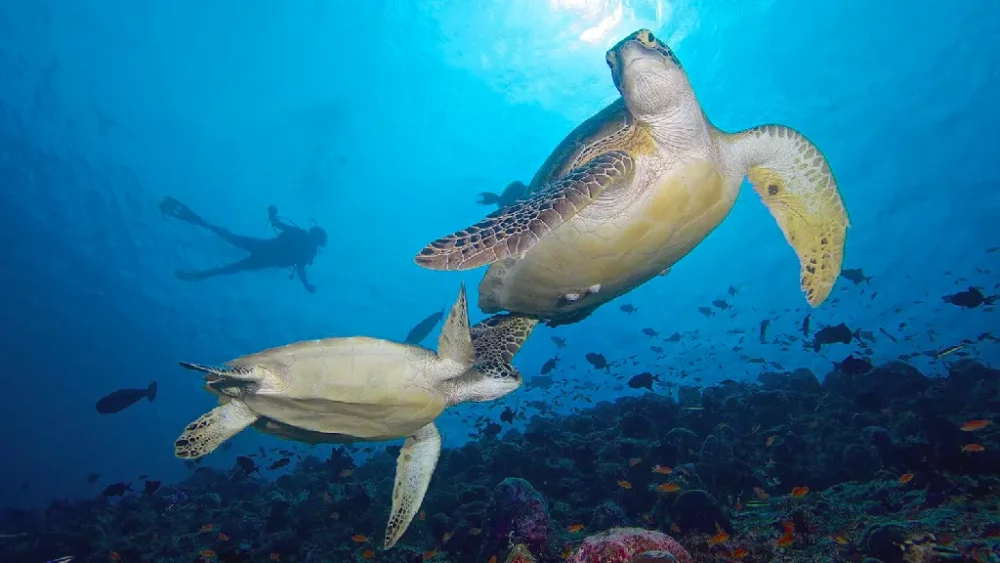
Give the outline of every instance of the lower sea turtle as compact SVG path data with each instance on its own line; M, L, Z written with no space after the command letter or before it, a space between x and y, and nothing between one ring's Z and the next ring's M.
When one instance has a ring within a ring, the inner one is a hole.
M464 270L491 264L480 286L480 307L486 312L505 310L530 315L555 325L579 321L600 306L667 270L703 240L730 212L746 175L800 259L802 289L812 307L826 300L841 270L848 218L836 181L823 154L799 132L781 125L764 125L732 134L719 130L708 120L677 57L645 28L627 36L605 55L620 98L576 128L558 145L533 178L524 199L495 212L470 227L430 243L414 258L417 264L433 270Z
M521 386L522 377L510 363L538 321L519 315L497 315L469 328L466 294L463 287L444 324L436 353L422 347L366 337L336 338L299 342L235 359L218 368L189 364L182 366L207 373L205 386L219 397L220 405L187 426L174 445L177 458L192 459L206 455L248 426L288 439L312 443L327 442L383 441L406 437L398 457L391 513L385 537L385 548L392 547L404 533L423 500L440 453L441 437L433 421L448 407L469 401L482 402L501 398Z

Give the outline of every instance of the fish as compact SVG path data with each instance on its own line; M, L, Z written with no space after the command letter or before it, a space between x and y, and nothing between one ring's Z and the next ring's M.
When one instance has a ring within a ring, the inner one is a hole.
M802 325L802 332L805 337L809 337L811 314L807 314L803 320Z
M970 420L960 426L960 430L967 432L973 431L977 431L992 425L992 421L983 419L973 419L975 420Z
M765 319L761 321L760 325L759 340L761 344L766 343L766 334L770 321L769 319Z
M132 491L131 484L127 484L123 482L120 482L109 485L102 490L102 495L106 497L119 496L123 496L126 491Z
M966 347L969 342L968 341L964 341L958 344L946 347L940 350L924 352L925 355L935 359L940 359L951 354L959 351Z
M151 495L155 493L159 489L161 485L161 481L151 481L147 480L144 484L143 494L147 495Z
M283 457L273 463L267 467L267 470L272 471L286 466L291 463L291 459L287 457Z
M678 342L682 339L682 335L678 332L674 332L671 336L664 340L664 342Z
M493 422L489 422L481 431L481 435L492 438L498 436L502 430L502 426Z
M556 346L558 348L564 348L566 344L566 340L564 338L556 336L551 336L550 338Z
M946 303L958 306L964 308L976 308L984 304L991 305L997 301L1000 296L996 295L988 297L983 294L978 288L970 287L967 290L948 295L943 296L942 300Z
M656 486L656 491L660 492L669 493L675 492L680 490L680 486L675 483L664 483Z
M819 352L823 345L838 343L846 344L850 344L853 339L857 337L857 332L852 332L844 322L833 326L828 326L816 332L813 343L813 347L814 351Z
M254 461L250 457L244 456L239 456L235 459L238 465L246 474L255 473L260 473Z
M86 480L87 484L93 484L97 482L101 475L98 473L92 473L88 475Z
M541 375L547 374L553 370L557 365L557 364L560 359L558 355L557 355L545 362L542 367L540 371Z
M506 406L503 412L500 414L499 419L501 422L505 422L512 425L516 412L512 410L509 406Z
M514 204L524 196L528 187L522 181L513 181L507 185L500 194L489 192L482 192L478 194L477 203L484 205L495 205L498 209L502 209Z
M430 315L419 322L411 329L405 339L406 343L418 345L426 338L442 319L444 314L444 309Z
M145 398L152 402L155 400L157 392L157 383L153 380L146 389L131 389L127 388L114 391L98 400L96 404L96 409L98 413L105 414L110 414L117 413L127 408Z
M356 543L364 543L368 542L368 538L365 535L361 534L356 534L352 536L351 535L351 540Z
M738 290L734 286L730 285L728 289L728 294L731 296L735 296L738 294Z
M791 498L799 498L803 497L807 495L809 491L809 487L802 486L800 487L793 487L790 494Z
M534 376L529 380L527 382L529 388L534 388L547 389L553 386L554 380L552 376L547 376L537 375L539 376Z
M717 533L713 537L709 539L709 545L715 545L726 542L730 537L728 533L723 530L719 529Z
M652 468L652 472L654 473L666 475L673 473L672 467L666 466L657 465Z
M65 556L54 559L46 562L47 563L69 563L75 559L75 556L71 555L69 556Z
M595 353L587 353L586 356L587 361L596 369L604 369L610 373L610 368L605 357L601 354Z
M623 480L619 480L618 479L617 484L620 488L625 489L627 490L632 489L632 485L629 481Z
M635 313L636 311L637 313L637 308L635 308L633 304L628 303L620 306L620 310L625 313L630 315Z
M346 478L350 477L353 473L354 472L350 469L346 469L341 471L338 475L342 478Z
M644 334L650 337L657 337L658 335L657 331L651 328L643 328L642 330L643 334Z
M374 559L375 558L375 554L373 550L365 550L362 554L362 558L368 560Z
M985 451L985 447L980 444L974 444L966 444L961 448L961 452L965 453L976 452L981 452Z
M585 528L585 524L574 524L567 527L567 531L570 533L577 533L581 531Z
M707 317L710 317L715 315L714 311L708 307L702 306L697 308L698 312L702 314Z
M898 482L901 484L906 484L910 482L913 478L915 474L909 473L905 473L899 477Z
M649 372L644 372L631 378L627 384L630 388L637 389L642 388L646 388L651 391L653 390L653 384L654 380L658 381L658 378Z
M857 268L855 269L842 269L840 275L840 276L857 285L861 283L866 283L870 285L871 277L865 276L862 268Z
M712 300L712 305L719 309L724 311L733 308L723 299Z
M852 355L848 355L845 359L840 362L833 362L835 369L840 372L846 375L862 375L870 372L873 368L873 364L867 359L860 357L857 358Z

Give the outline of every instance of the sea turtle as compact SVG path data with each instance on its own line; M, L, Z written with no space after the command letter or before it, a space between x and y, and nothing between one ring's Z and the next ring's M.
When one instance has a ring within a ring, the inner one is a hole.
M419 509L440 454L441 437L433 421L448 407L471 401L482 402L501 398L521 386L522 377L510 363L538 321L521 315L507 314L493 316L470 329L464 285L446 320L440 336L437 353L418 346L365 337L335 338L300 342L241 357L218 368L184 363L183 367L207 373L206 388L220 397L220 405L187 426L174 445L177 458L196 459L213 451L226 440L253 424L258 429L288 439L312 443L327 442L384 441L406 437L398 458L391 513L384 541L387 550L398 541Z
M465 229L430 243L414 258L417 264L433 270L464 270L491 264L480 286L480 307L486 312L505 310L531 315L553 325L579 321L600 306L664 272L698 245L731 212L745 174L800 258L802 288L810 305L817 306L829 295L841 269L848 218L837 184L823 154L799 132L781 125L764 125L729 135L713 126L702 110L686 74L674 53L648 30L642 29L627 36L605 54L620 98L573 130L558 146L535 174L525 198Z

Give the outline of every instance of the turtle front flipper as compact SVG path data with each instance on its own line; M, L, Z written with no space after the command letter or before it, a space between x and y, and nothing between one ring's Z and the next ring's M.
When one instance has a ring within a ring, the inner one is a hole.
M508 257L521 257L543 237L566 222L608 190L631 180L635 170L634 159L625 151L613 151L599 156L546 185L529 197L491 214L481 221L465 229L430 243L414 259L419 266L434 270L466 270L493 263Z
M519 381L521 376L511 362L531 334L538 322L535 318L520 314L507 313L492 316L472 327L472 335L476 359L476 371L487 378L496 379L515 379Z
M184 459L194 459L199 458L212 452L227 440L255 422L260 417L240 400L231 400L230 402L215 408L188 425L183 433L174 443L176 457Z
M801 265L801 287L810 305L816 307L828 297L841 271L847 229L849 225L846 209L833 174L826 159L819 149L800 133L788 127L777 125L764 125L730 135L720 134L727 168L745 170L753 187L778 223L787 241L795 250Z
M441 436L434 424L430 423L419 430L412 436L407 438L398 455L390 518L386 530L384 548L388 549L394 546L405 532L421 505L437 463L441 448Z

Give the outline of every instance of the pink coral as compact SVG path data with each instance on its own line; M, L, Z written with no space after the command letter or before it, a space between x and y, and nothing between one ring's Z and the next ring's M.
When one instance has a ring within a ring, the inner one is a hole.
M636 528L615 528L604 532L587 537L568 559L568 563L632 563L638 555L646 552L657 551L669 553L679 563L693 563L693 559L677 541L663 533Z

